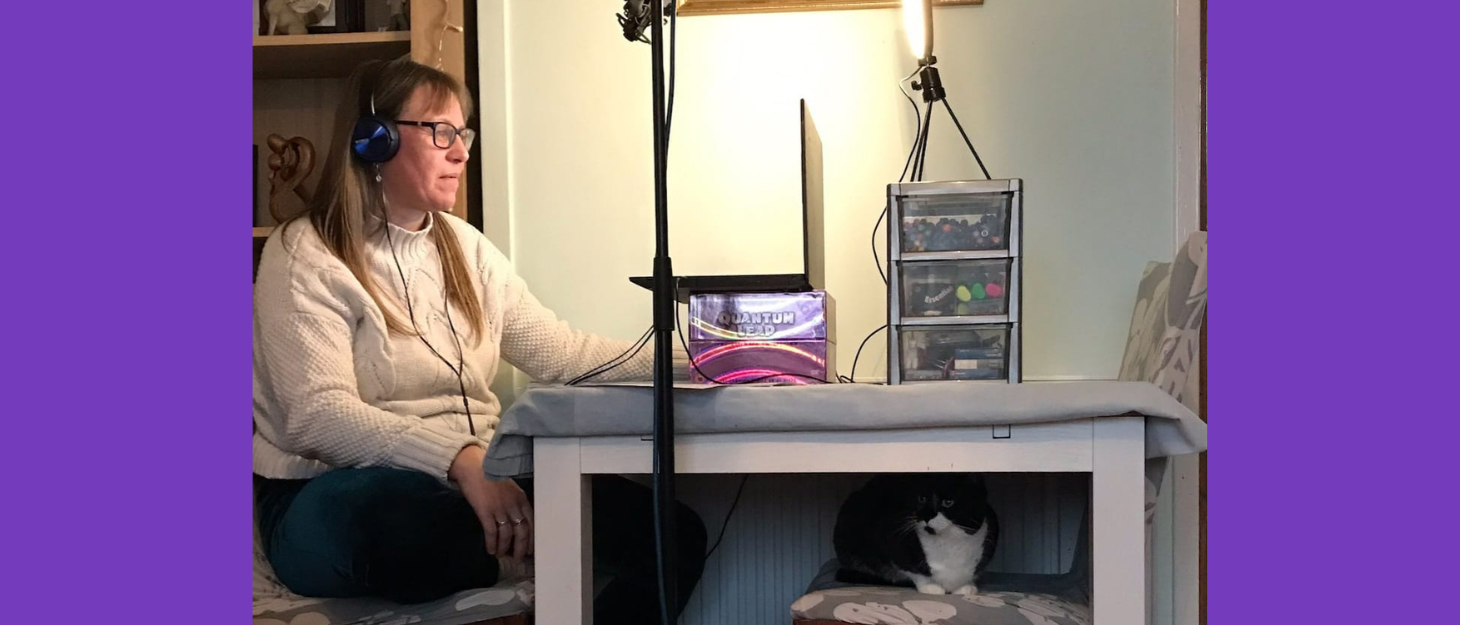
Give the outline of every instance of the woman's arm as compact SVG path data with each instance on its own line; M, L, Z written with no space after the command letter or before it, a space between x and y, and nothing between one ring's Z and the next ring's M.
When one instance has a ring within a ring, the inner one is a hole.
M507 259L479 230L463 228L468 234L463 244L474 250L485 292L484 306L490 310L494 304L501 306L502 330L500 349L501 357L538 381L552 383L565 382L620 357L625 361L602 374L593 377L593 381L652 380L654 342L651 338L632 358L635 342L604 338L575 329L542 304L531 292ZM673 350L675 362L681 369L687 367L688 358L681 348Z
M536 380L551 383L568 381L621 355L627 361L592 379L598 381L643 380L652 378L654 343L652 339L631 358L634 342L604 338L575 329L539 302L514 274L515 284L508 287L507 293L517 292L516 300L505 310L501 355L509 362Z

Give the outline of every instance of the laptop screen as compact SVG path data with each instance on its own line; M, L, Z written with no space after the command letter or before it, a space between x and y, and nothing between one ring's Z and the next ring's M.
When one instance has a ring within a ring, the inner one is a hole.
M715 166L675 179L690 190L677 192L670 186L670 256L675 264L675 276L688 277L687 288L715 291L797 291L826 288L823 278L822 145L804 98L798 116L772 115L739 124L726 120L711 130L726 147L715 155ZM645 289L654 289L650 276L633 276L630 280ZM694 197L687 208L681 194ZM795 124L788 129L783 127L787 117ZM685 143L695 143L695 137L682 137ZM732 178L719 173L725 171L737 172ZM712 152L704 149L685 149L697 153Z
M799 115L760 115L753 111L742 111L706 128L696 126L693 131L676 129L672 150L698 154L713 154L713 163L676 177L671 163L670 250L676 276L712 277L800 275L815 288L823 288L822 152L820 139L805 100L799 101ZM634 282L651 289L647 276L636 276ZM712 136L715 150L704 146L705 136Z

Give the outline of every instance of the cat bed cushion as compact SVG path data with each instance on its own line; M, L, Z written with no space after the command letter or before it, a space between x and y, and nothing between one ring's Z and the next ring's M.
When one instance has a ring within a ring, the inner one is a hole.
M928 595L909 588L877 587L848 587L811 592L797 599L791 606L792 618L799 622L804 621L891 625L1090 625L1091 619L1089 607L1051 595L1003 591L987 592L968 598L957 595Z
M678 389L674 395L675 430L681 434L798 431L831 431L938 428L1057 422L1124 415L1146 416L1146 456L1152 458L1201 452L1206 449L1206 425L1192 411L1150 382L1139 381L1083 381L1075 382L1007 384L921 384L907 385L835 384L799 386L735 386ZM525 391L502 416L483 465L488 475L497 478L521 476L532 473L532 437L619 436L646 435L652 431L653 390L650 386L538 386Z
M820 622L890 625L1090 625L1092 621L1087 595L1071 587L1066 576L1016 575L989 574L987 581L980 584L980 593L970 598L957 595L934 595L921 593L912 588L843 584L834 579L839 563L834 559L825 564L805 594L792 603L790 610L794 622Z
M488 588L466 590L436 601L418 604L404 605L373 598L327 599L296 598L292 600L277 600L263 604L255 603L254 625L463 625L530 612L534 601L534 583L529 579L515 581Z

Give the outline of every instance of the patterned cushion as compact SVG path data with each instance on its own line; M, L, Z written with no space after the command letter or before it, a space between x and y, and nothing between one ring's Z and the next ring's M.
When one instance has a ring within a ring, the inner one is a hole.
M989 572L980 584L980 594L970 598L954 595L927 595L910 588L855 585L835 581L838 561L834 558L826 562L809 585L806 593L791 605L791 615L796 622L811 621L891 625L1089 625L1091 621L1088 597L1088 547L1083 540L1077 545L1076 559L1069 572L1061 574L1017 574ZM1082 532L1088 532L1088 525L1082 524Z
M954 595L928 595L909 588L855 586L814 591L802 596L791 605L793 619L881 625L1090 625L1092 619L1087 606L1052 595L1004 591L984 592L970 598Z
M403 605L374 598L320 599L303 597L289 591L276 577L263 551L256 521L253 528L254 552L254 590L253 603L254 625L463 625L532 611L534 603L533 568L530 563L504 570L504 578L495 587L467 590L433 602L411 605Z
M531 611L534 600L534 588L531 580L519 580L490 588L466 590L436 601L421 604L403 605L373 598L319 599L300 598L289 601L277 601L255 605L254 625L464 625Z
M1119 375L1119 380L1152 382L1190 408L1196 409L1198 376L1194 370L1199 364L1200 329L1204 320L1207 298L1206 233L1198 231L1191 235L1172 263L1149 263L1140 283Z

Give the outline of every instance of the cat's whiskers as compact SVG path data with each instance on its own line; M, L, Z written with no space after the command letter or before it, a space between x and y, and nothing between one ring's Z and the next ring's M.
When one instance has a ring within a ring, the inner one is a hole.
M920 522L915 516L907 517L907 520L894 531L894 536L899 536L916 530Z

